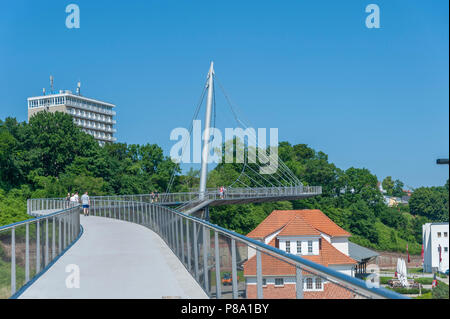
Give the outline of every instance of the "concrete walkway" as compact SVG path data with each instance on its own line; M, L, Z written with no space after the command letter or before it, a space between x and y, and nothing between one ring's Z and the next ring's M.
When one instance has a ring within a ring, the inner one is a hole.
M84 233L75 245L68 250L58 261L19 297L23 299L32 298L42 299L65 298L84 298L88 299L123 298L207 298L206 294L160 237L152 231L140 225L108 218L91 216L87 217L81 216L81 223L84 229ZM66 273L66 266L73 264L79 266L80 276L80 288L66 288L66 278L74 274L73 270Z

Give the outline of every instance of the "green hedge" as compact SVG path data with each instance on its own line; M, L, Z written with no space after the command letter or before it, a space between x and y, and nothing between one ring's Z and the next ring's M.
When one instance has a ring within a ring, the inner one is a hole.
M387 289L394 291L401 294L419 294L420 292L420 290L416 288L393 288L387 287ZM422 288L421 290L422 294L430 293L432 291L429 289L424 289Z

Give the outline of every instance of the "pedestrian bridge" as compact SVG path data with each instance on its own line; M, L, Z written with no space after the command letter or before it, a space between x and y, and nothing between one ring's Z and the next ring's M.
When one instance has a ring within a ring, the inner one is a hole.
M141 225L120 220L95 216L85 217L81 215L80 222L83 228L83 233L78 240L63 256L27 289L18 298L122 298L208 298L206 294L162 239L154 232ZM76 275L79 269L80 278L79 287L67 288L66 281L69 276L69 286L75 284L69 275ZM69 265L77 265L78 270L72 269Z
M360 280L295 255L289 254L276 248L228 230L168 206L149 202L140 196L95 198L91 200L91 217L82 216L80 207L61 200L38 199L28 201L29 213L39 212L40 216L26 221L0 227L0 271L0 298L216 298L221 299L264 298L263 273L264 265L261 260L267 260L267 256L283 261L288 267L295 269L293 280L296 298L304 298L304 277L317 276L333 289L346 289L352 298L402 298L403 296L381 288L373 287ZM256 261L255 275L246 270L247 262L255 257ZM77 278L79 278L79 288L76 288Z

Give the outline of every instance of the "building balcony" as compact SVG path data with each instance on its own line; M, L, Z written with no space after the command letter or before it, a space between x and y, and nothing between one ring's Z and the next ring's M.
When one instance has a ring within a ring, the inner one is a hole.
M74 109L71 109L71 110L67 112L74 117L79 118L88 119L90 120L99 122L104 123L111 123L111 120L106 119L102 119L97 116L93 116L89 114L89 115L78 114Z
M116 113L116 112L111 110L107 110L100 108L88 105L81 103L70 101L66 101L65 105L66 104L68 106L77 108L90 111L114 116Z

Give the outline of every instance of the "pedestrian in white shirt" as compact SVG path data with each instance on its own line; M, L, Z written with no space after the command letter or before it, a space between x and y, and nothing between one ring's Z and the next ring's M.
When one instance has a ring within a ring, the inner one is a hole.
M84 216L89 216L89 209L90 201L87 190L81 198L81 199L83 210Z

